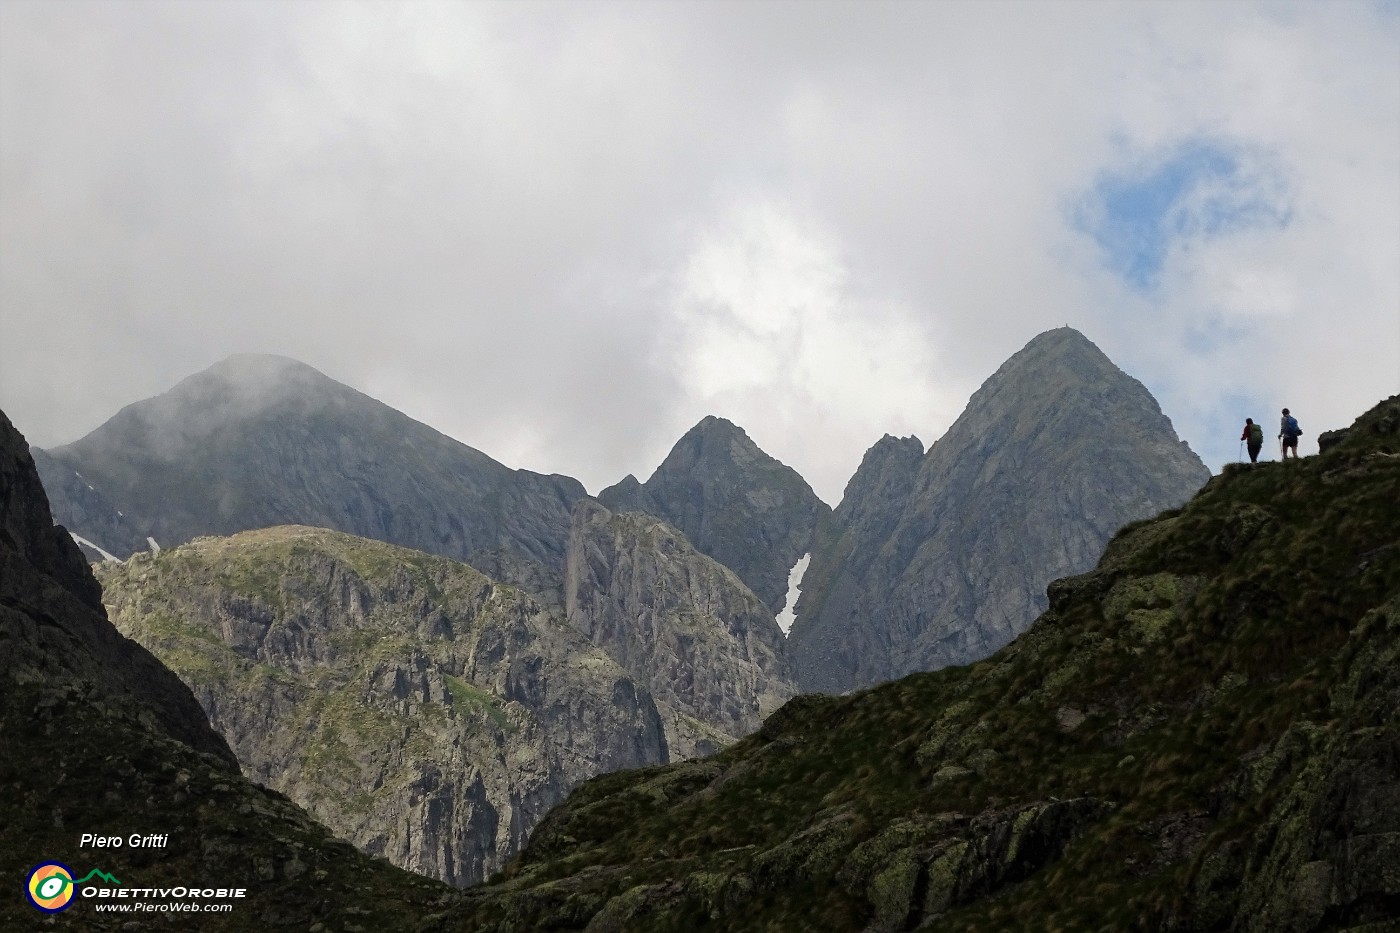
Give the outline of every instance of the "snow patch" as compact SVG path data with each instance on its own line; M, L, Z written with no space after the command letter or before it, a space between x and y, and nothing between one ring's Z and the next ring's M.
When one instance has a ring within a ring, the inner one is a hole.
M784 635L788 635L795 620L795 607L801 587L801 581L810 562L811 553L807 553L802 556L790 570L789 577L788 590L784 607L776 617L776 621Z
M123 563L123 561L94 543L70 531L70 535L77 544L85 546L98 553L103 557L104 561L118 563Z
M158 556L162 550L159 545L153 537L148 536L146 539L151 549L153 556Z

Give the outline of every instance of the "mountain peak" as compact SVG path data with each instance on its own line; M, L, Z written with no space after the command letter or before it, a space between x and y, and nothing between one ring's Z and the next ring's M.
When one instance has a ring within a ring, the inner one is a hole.
M307 364L289 357L272 354L243 353L229 356L177 383L165 396L178 398L228 394L231 400L243 406L256 408L273 399L290 395L321 394L354 391Z
M681 531L698 550L728 566L775 612L785 603L789 570L809 548L817 522L830 511L794 469L765 453L741 427L724 418L712 415L705 417L681 437L644 485L626 479L599 493L598 499L613 510L642 511L663 519Z
M1052 578L1087 570L1117 527L1182 503L1209 477L1209 471L1178 437L1152 394L1078 331L1065 326L1037 335L982 384L954 424L919 459L917 441L884 438L869 451L834 516L840 542L815 555L805 577L792 640L804 689L837 693L908 673L978 660L1010 640L1044 608L1043 588Z
M323 373L311 366L294 358L276 354L258 353L241 353L231 355L211 365L196 376L203 374L213 375L233 381L244 382L271 377L284 378L291 376L329 380Z
M708 415L703 418L692 428L690 434L696 431L711 432L723 432L721 431L744 433L743 429L730 420L720 416Z

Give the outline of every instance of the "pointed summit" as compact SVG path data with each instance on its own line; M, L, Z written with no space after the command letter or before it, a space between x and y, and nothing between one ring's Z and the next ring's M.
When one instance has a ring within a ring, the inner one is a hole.
M645 485L630 477L601 492L597 499L615 511L643 511L665 520L683 532L696 549L731 568L776 614L786 602L788 571L809 549L817 524L831 512L798 473L761 450L742 428L723 418L708 415L683 435Z
M1090 569L1117 528L1186 501L1210 475L1142 384L1124 373L1078 330L1059 328L1039 335L1009 359L974 394L957 422L915 463L912 448L895 448L888 438L873 448L850 485L807 571L791 637L803 689L838 693L918 671L978 660L1010 641L1046 606L1044 587L1053 579Z

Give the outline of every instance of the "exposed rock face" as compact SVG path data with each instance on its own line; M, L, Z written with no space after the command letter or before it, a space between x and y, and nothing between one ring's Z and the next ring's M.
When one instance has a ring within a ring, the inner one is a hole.
M45 451L36 448L31 451L39 476L52 503L55 515L61 516L61 524L74 529L82 529L78 533L112 553L123 556L149 548L143 531L150 523L135 516L129 518L108 501L105 496L76 471L60 463ZM88 561L103 559L101 555L79 545Z
M1125 524L1182 503L1209 477L1209 471L1178 437L1145 386L1123 373L1080 333L1064 328L1041 334L1004 364L977 392L953 427L920 458L917 440L885 438L868 453L816 549L804 580L791 640L802 689L837 693L923 670L981 659L1011 640L1045 608L1044 588L1051 579L1089 569L1113 533Z
M650 515L634 512L614 513L587 498L576 507L570 536L565 588L567 620L649 688L662 712L672 759L708 754L755 730L763 719L797 692L782 633L769 610L731 570L695 550L680 532Z
M768 931L1235 930L1252 933L1392 930L1400 901L1400 445L1400 396L1362 417L1329 452L1293 463L1227 468L1182 508L1120 530L1093 571L1053 583L1047 612L1014 642L979 664L914 675L849 696L800 695L768 719L757 733L712 758L601 778L586 784L547 817L498 883L481 887L435 930L502 932L529 929Z
M80 872L99 867L130 886L201 885L246 887L247 895L230 914L208 914L199 928L217 931L264 930L281 924L305 928L317 921L338 929L354 923L377 929L403 928L452 903L456 895L438 882L410 875L339 842L289 801L242 778L226 743L210 726L190 690L143 648L120 635L102 613L100 589L66 530L55 526L26 442L0 412L0 874L14 882L10 896L0 898L0 929L34 930L44 918L17 891L36 862L58 859ZM166 834L165 847L80 849L80 833L125 835L131 832ZM116 929L80 895L59 923L77 929ZM316 879L316 897L305 897L308 879Z
M156 654L188 684L250 777L286 794L356 846L402 867L459 885L480 882L517 850L534 824L577 783L607 771L666 761L660 716L651 700L618 665L523 594L453 561L320 529L282 526L221 539L202 538L176 549L98 569L116 625Z
M789 570L809 550L815 530L831 512L798 473L762 451L742 429L727 420L711 416L702 420L679 440L645 485L631 476L601 492L597 499L614 511L641 511L661 518L682 531L696 548L733 570L775 615L785 606Z
M46 452L52 459L45 476L63 479L53 490L57 519L119 557L144 548L147 534L167 548L201 535L223 535L286 523L325 527L467 561L480 552L505 551L517 563L532 562L556 583L561 573L570 508L585 492L576 480L512 469L300 363L280 356L235 356L189 378L161 396L130 405L81 441ZM110 511L99 514L79 495L87 485L135 525L110 543ZM81 473L83 487L75 489L70 473Z

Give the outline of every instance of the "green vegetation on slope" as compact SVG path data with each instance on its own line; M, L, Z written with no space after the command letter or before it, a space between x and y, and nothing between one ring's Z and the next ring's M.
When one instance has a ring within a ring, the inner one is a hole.
M1096 571L1051 584L1049 611L1015 643L980 664L919 675L846 697L799 696L767 721L760 732L709 760L602 777L579 789L540 824L526 850L491 884L475 890L445 929L734 930L1310 930L1360 928L1400 915L1400 435L1400 397L1363 416L1334 450L1298 463L1227 469L1182 509L1127 527L1114 538Z
M573 785L604 770L662 761L662 728L649 698L632 688L622 669L518 589L497 584L466 564L325 529L285 526L193 542L98 570L114 625L163 661L188 685L249 776L287 795L335 832L371 854L383 854L397 865L462 886L481 881L516 851L537 819Z

